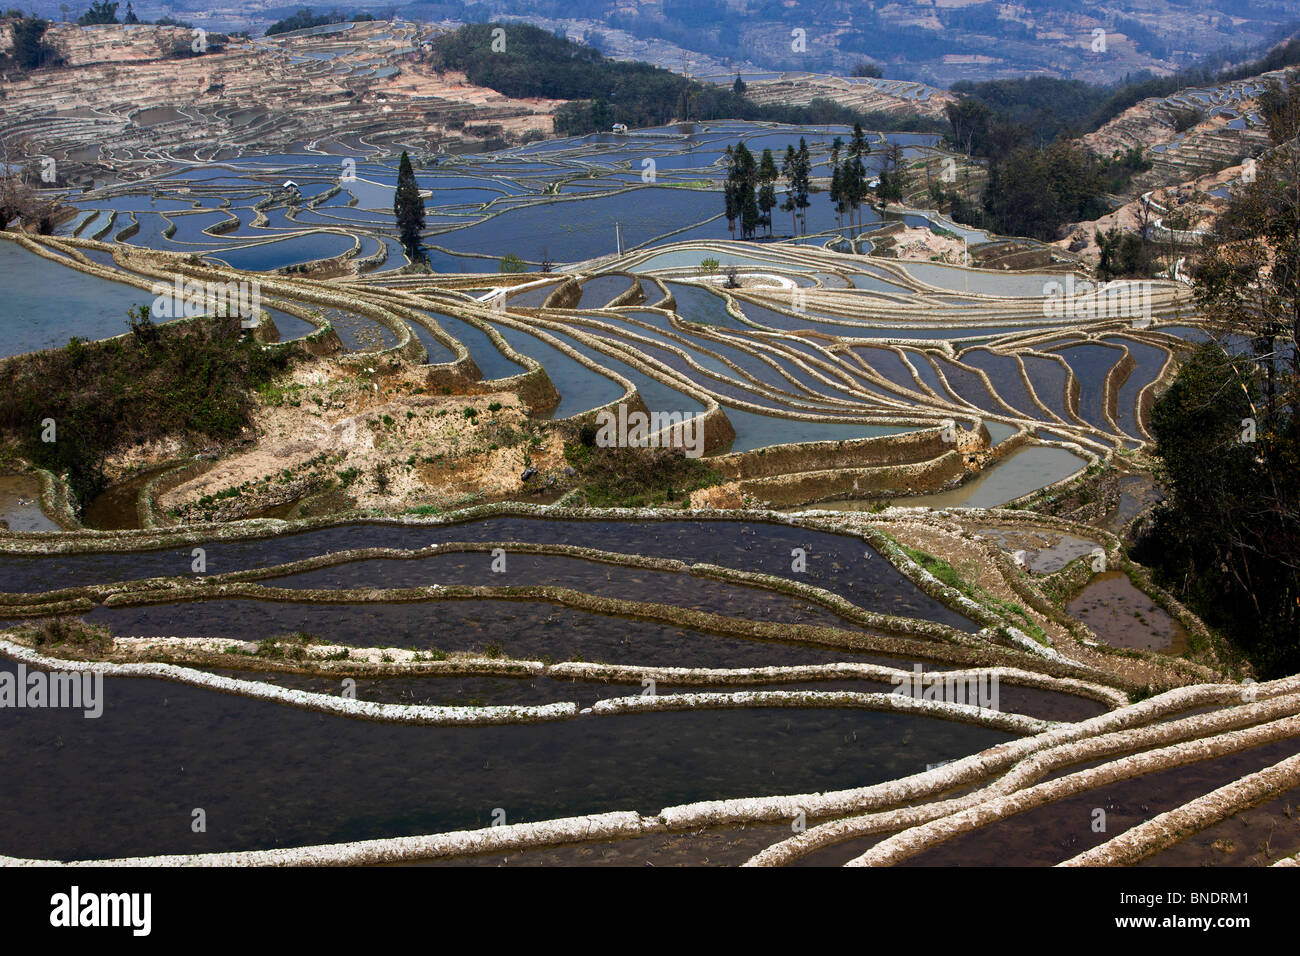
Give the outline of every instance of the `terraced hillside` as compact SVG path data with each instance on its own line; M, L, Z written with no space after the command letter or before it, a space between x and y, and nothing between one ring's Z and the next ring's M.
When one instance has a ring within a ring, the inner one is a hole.
M1280 70L1212 87L1184 89L1170 96L1143 100L1083 139L1084 144L1102 156L1139 146L1149 152L1154 166L1135 181L1135 190L1180 183L1240 163L1243 158L1257 156L1271 145L1265 123L1258 110L1257 99L1270 81L1285 82L1285 71Z
M1188 846L1205 827L1234 827L1246 853L1262 834L1251 806L1285 796L1295 781L1296 681L1240 686L1208 666L1158 654L1108 650L1115 633L1094 632L1065 615L1048 595L1087 574L1092 555L1068 561L1069 542L1083 538L1150 589L1104 532L1017 511L794 516L757 512L602 512L498 506L435 519L307 524L287 535L273 523L62 537L56 550L36 535L6 537L4 616L29 621L4 634L5 668L102 671L106 717L71 736L60 711L32 711L3 744L17 758L39 738L63 731L66 742L41 776L20 777L6 795L33 826L10 833L5 852L30 859L117 858L156 864L324 864L426 860L523 864L568 862L922 864L1016 847L1020 862L1084 864L1188 860ZM153 775L193 747L194 732L220 763L187 760L185 783L159 789ZM185 814L199 796L216 826L206 835L138 823ZM1034 573L1020 569L993 541L1010 533L1038 537ZM1099 833L1074 819L1076 803L1111 807L1114 829ZM101 782L48 801L45 781L87 773ZM211 572L197 580L178 572L203 547ZM1272 834L1271 854L1293 851L1295 834ZM1161 596L1179 621L1203 641L1196 620ZM1053 843L1035 839L1029 821L1052 823ZM273 793L283 818L256 811ZM1190 851L1200 861L1227 859L1208 849ZM1139 786L1144 814L1130 809Z
M398 140L423 153L483 148L484 143L550 132L555 101L514 100L466 83L463 76L436 73L421 63L421 47L434 28L378 20L373 23L347 23L254 40L213 37L207 54L175 57L169 53L178 43L187 53L199 39L192 30L178 27L55 25L47 36L67 57L68 67L12 76L5 85L5 110L0 122L0 140L8 145L10 162L23 155L54 158L61 181L79 184L136 176L151 169L169 168L175 160L210 161L318 145L382 151Z
M836 130L720 122L544 142L422 165L429 267L406 262L391 226L395 157L334 140L280 154L169 162L152 177L63 197L75 211L52 237L0 232L5 370L44 356L152 346L148 324L122 334L127 307L153 304L154 322L204 323L210 316L157 313L174 290L257 286L244 345L284 357L286 371L249 394L251 423L230 440L200 446L180 433L102 450L108 490L79 501L68 476L35 467L8 434L0 510L0 683L102 680L102 720L68 708L7 709L0 749L15 767L38 760L43 772L17 775L0 795L4 862L282 865L435 861L461 865L592 863L939 865L957 859L1055 865L1295 863L1300 685L1295 677L1263 682L1126 552L1129 533L1160 494L1150 477L1150 407L1192 341L1242 342L1201 322L1184 282L1097 284L1059 249L982 234L915 210L863 213L848 224L818 195L803 224L775 215L771 240L731 240L717 189L727 144L777 152L805 138L819 180ZM869 254L900 225L956 235L973 254L1022 270ZM873 136L872 165L896 142L909 165L943 156L930 136Z

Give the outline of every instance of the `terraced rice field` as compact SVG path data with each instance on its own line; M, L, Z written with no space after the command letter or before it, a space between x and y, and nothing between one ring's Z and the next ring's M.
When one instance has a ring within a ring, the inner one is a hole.
M30 645L19 629L3 637L4 670L100 670L106 721L52 709L19 712L2 746L14 761L57 735L67 742L6 791L1 812L28 825L10 828L4 852L20 858L242 863L457 861L557 862L571 845L622 859L697 862L723 837L734 852L715 863L934 863L1020 839L1028 862L1134 862L1170 847L1170 833L1134 817L1124 838L1084 840L1068 821L1070 804L1172 774L1164 806L1172 812L1198 794L1277 764L1295 730L1295 680L1243 687L1216 682L1199 664L1113 672L1080 628L1043 598L1044 589L1075 565L1048 562L1026 578L997 546L968 536L966 520L897 509L875 515L623 512L497 505L440 519L319 522L290 530L268 521L155 531L6 535L0 560L10 592L0 597L0 614L14 622L72 611L115 635L95 660ZM980 519L1043 541L1085 534L1118 560L1114 538L1041 516L985 510ZM977 589L949 587L914 560L918 538L980 565ZM200 795L215 828L141 827L139 821L184 817ZM193 546L206 549L208 574L187 574ZM160 785L177 760L188 766L181 784ZM1153 678L1157 693L1135 704L1129 694ZM1035 838L1038 816L1049 822L1055 842ZM949 692L978 687L959 702Z
M1020 274L844 253L849 231L823 211L800 242L729 242L716 191L721 149L738 138L777 147L804 134L821 156L833 131L720 124L548 142L426 166L433 272L398 269L390 227L392 158L363 156L343 178L343 152L233 158L87 194L63 236L3 238L0 269L42 269L105 308L102 317L41 309L35 297L2 341L9 356L113 332L111 295L148 303L158 281L258 281L266 314L257 333L270 349L282 338L351 373L416 369L425 388L516 394L536 420L577 427L620 409L659 414L661 444L686 450L695 427L706 462L736 493L735 507L604 509L505 502L440 513L353 513L311 518L183 522L156 505L165 479L203 464L188 460L139 477L96 531L82 526L50 473L0 488L0 672L101 674L104 720L53 708L15 711L0 748L13 766L39 758L43 772L19 777L0 796L5 861L133 861L192 864L673 862L766 865L935 865L1016 850L1015 863L1070 865L1233 859L1196 841L1297 787L1300 678L1241 685L1199 621L1129 561L1111 530L1031 510L1077 486L1085 471L1124 470L1150 443L1149 409L1189 339L1207 334L1182 283L1150 282L1131 314L1080 275L1069 310L1051 308L1070 262ZM96 640L45 639L71 617ZM1079 806L1121 806L1099 832ZM551 271L498 272L504 253ZM200 799L211 823L199 834L187 824ZM301 199L289 202L275 184L291 176Z

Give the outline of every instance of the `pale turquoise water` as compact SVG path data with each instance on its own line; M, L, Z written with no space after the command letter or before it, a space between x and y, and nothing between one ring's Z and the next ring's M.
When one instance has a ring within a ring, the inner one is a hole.
M151 303L154 297L146 290L96 277L50 261L6 240L0 243L0 289L5 290L0 305L0 357L65 345L73 335L86 339L100 339L127 332L127 308Z

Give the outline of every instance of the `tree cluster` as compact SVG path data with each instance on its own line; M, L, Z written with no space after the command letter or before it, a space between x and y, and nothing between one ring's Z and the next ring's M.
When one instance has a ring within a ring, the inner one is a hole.
M1221 333L1194 353L1153 409L1152 427L1168 496L1141 551L1141 559L1157 568L1162 582L1244 650L1264 677L1300 671L1300 417L1300 237L1300 148L1293 137L1300 126L1300 94L1280 89L1267 107L1278 145L1258 165L1255 181L1244 186L1215 225L1216 238L1206 246L1195 270L1198 306Z
M772 211L777 203L775 185L778 173L771 149L764 149L760 160L756 163L753 154L742 141L734 149L728 145L726 152L727 179L724 185L724 201L729 230L734 238L737 221L741 224L742 239L752 239L761 227L768 236L772 236Z
M860 209L869 196L869 180L864 160L870 153L871 149L860 124L856 124L846 150L841 138L837 137L832 144L831 157L832 171L829 194L839 222L847 214L852 232L855 214L857 214L860 222ZM845 154L841 162L841 151Z
M7 57L0 55L0 64L5 65L10 63L22 70L28 70L61 65L64 61L56 48L44 38L51 23L35 16L19 17L11 21L9 25L12 47Z

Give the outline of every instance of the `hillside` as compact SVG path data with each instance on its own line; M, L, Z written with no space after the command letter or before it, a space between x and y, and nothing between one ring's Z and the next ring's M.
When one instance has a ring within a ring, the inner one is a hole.
M421 45L435 34L431 28L381 21L352 24L345 34L317 31L253 40L230 39L224 48L201 55L167 56L176 44L192 44L189 28L109 25L85 28L58 23L47 36L66 59L66 65L8 77L0 135L11 143L26 142L28 154L54 157L61 182L89 182L91 178L165 168L171 159L207 160L236 157L246 152L271 153L320 142L354 143L360 138L381 149L397 141L429 153L477 150L550 134L557 101L534 97L514 99L472 84L457 71L438 72L421 62ZM1 48L10 45L7 27Z
M621 0L505 0L424 0L398 5L362 0L347 9L441 25L520 19L592 44L608 55L700 74L738 69L793 70L844 74L863 59L879 62L888 77L946 86L956 81L1040 74L1109 83L1144 69L1159 74L1205 56L1257 49L1277 38L1280 25L1300 19L1300 5L1293 0L1265 0L1247 5L1229 0L1116 0L1100 5L1074 0L1024 0L1018 3L983 0L901 0L867 3L851 0L646 0L634 4ZM206 4L196 0L145 0L134 7L143 20L168 14L210 29L261 34L270 24L297 10L299 5ZM39 0L29 8L54 21L67 18L58 0ZM792 30L805 30L806 48L792 50ZM1105 32L1105 50L1096 49L1096 30Z

